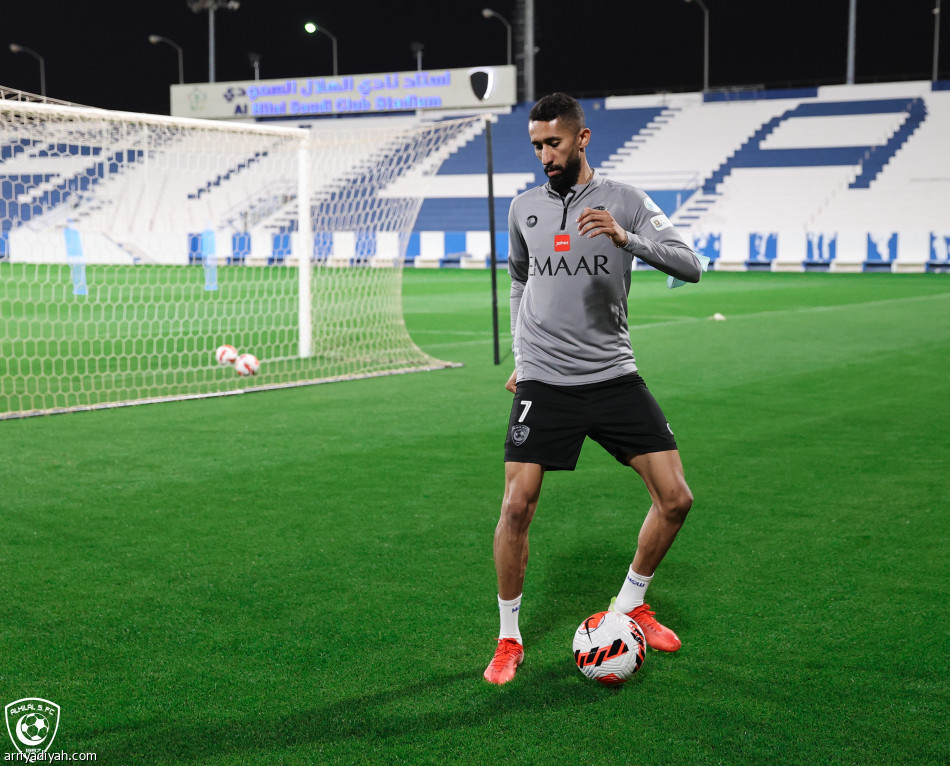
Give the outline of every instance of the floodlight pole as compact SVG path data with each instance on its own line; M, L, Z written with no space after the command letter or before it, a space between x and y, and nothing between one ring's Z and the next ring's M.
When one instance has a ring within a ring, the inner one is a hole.
M709 11L703 0L695 0L703 12L704 16L704 47L703 92L708 92L709 88ZM687 3L695 1L694 0L685 0Z
M331 39L332 49L333 71L333 76L338 77L338 57L337 40L336 36L331 33L326 29L321 27L320 30Z
M207 9L209 20L209 82L215 82L215 11L220 8L225 8L229 10L237 10L240 6L239 0L187 0L189 7L195 14Z
M337 61L336 50L336 36L325 27L317 27L317 32L323 32L330 40L333 50L333 76L336 77L340 74L339 62Z
M422 59L423 51L425 46L421 42L413 41L410 46L412 53L416 56L417 71L422 71Z
M935 18L934 35L933 66L932 77L932 81L936 82L938 78L939 42L940 24L941 0L936 0L936 5L933 12Z
M45 58L30 48L13 43L9 44L9 50L14 53L22 52L32 56L38 60L40 67L40 82L41 90L40 94L44 99L46 96L46 86L45 63Z
M209 33L209 41L208 45L209 53L209 82L214 83L216 79L215 25L214 16L216 8L212 2L208 7Z
M535 61L534 12L535 4L534 0L523 0L524 8L524 44L523 48L524 64L523 68L524 96L526 102L532 104L535 100Z
M333 77L338 77L338 64L337 39L335 35L324 27L319 26L313 22L307 22L304 26L304 30L311 35L321 33L330 38L332 45Z
M487 19L493 17L498 19L506 27L507 39L507 65L512 65L512 26L505 18L490 8L483 8L482 13L483 17Z
M849 9L848 43L847 56L847 63L846 84L850 85L854 84L855 72L856 26L856 4L857 0L850 0Z
M178 58L179 80L179 84L184 84L183 65L183 50L178 44L168 38L158 35L149 35L149 40L152 44L165 43L176 49Z

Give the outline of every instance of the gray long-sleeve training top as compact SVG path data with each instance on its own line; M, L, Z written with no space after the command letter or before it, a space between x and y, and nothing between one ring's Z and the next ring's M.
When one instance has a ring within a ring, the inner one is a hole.
M702 273L700 261L656 204L642 190L594 174L589 184L576 186L563 198L547 184L527 190L513 200L509 210L509 273L512 279L511 304L513 347L518 380L533 380L560 385L574 385L604 381L637 371L629 333L627 304L634 256L672 277L697 283ZM576 221L586 207L606 209L630 236L626 248L617 248L606 234L589 238L578 233Z

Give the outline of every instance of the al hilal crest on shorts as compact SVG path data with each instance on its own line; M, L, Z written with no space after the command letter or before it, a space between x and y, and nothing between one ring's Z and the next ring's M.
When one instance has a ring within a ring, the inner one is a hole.
M526 440L530 432L530 428L528 426L521 424L516 424L511 429L511 440L515 446L521 446Z

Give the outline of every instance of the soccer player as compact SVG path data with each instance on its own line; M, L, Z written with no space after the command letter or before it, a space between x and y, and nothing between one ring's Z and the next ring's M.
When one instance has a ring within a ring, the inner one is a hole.
M528 529L534 515L546 470L574 470L585 436L590 436L624 465L632 467L643 480L653 502L641 527L633 561L611 609L629 614L643 629L650 648L676 652L681 642L673 631L659 623L645 600L646 589L684 521L693 501L671 428L637 370L629 335L627 300L635 257L678 280L698 283L703 269L699 257L688 247L659 207L641 190L595 174L584 151L592 138L581 105L569 95L557 93L539 99L529 114L528 135L549 181L514 198L509 213L512 336L515 368L505 387L514 394L505 447L505 485L501 512L493 540L501 626L495 654L483 676L495 685L509 682L525 656L518 621L528 555Z

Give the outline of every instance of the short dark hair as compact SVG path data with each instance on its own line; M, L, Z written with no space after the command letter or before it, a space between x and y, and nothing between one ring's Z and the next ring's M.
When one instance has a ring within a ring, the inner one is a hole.
M548 122L561 118L563 122L572 124L578 133L586 127L585 117L583 109L578 101L572 97L562 92L556 92L541 98L535 103L529 115L529 121Z

